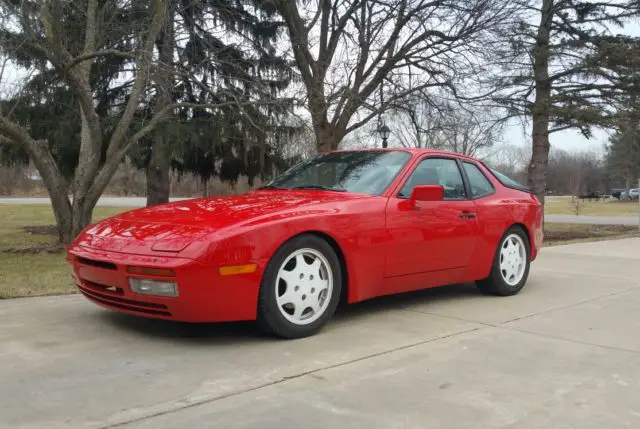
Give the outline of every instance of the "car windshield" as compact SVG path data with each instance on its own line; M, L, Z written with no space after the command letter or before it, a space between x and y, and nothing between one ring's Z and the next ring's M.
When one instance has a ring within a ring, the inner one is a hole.
M297 164L263 188L282 189L314 189L379 195L383 193L410 158L410 154L403 151L370 151L355 151L335 152L319 155L307 161Z

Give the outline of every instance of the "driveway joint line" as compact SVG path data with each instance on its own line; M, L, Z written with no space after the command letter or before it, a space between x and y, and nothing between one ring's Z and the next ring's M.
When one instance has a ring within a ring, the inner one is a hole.
M594 343L562 337L521 329L511 327L507 326L496 326L496 328L511 331L518 332L544 338L553 339L561 341L565 341L570 343L590 346L604 349L614 351L625 352L640 355L640 351L632 349L623 348L614 346L606 345Z
M628 288L617 291L614 291L601 295L588 299L577 302L559 306L549 309L544 310L524 316L520 316L500 323L501 326L509 323L522 320L544 314L560 310L562 310L590 303L599 300L604 299L621 294L640 289L640 286L634 286L629 288Z

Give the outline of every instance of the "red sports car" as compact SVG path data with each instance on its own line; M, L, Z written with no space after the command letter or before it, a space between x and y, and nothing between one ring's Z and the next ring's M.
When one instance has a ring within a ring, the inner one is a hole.
M521 185L476 160L456 154L430 150L376 149L329 152L298 164L267 185L242 195L193 199L129 211L87 227L67 250L79 291L96 304L125 313L163 319L196 322L257 320L274 335L290 338L308 336L318 331L333 315L340 301L352 303L379 296L455 283L475 282L482 292L503 296L517 294L526 283L530 265L542 244L543 210L535 196Z

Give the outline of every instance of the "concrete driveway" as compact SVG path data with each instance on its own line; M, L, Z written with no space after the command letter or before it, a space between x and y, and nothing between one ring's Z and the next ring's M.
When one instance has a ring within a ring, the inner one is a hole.
M131 318L99 309L77 296L0 301L0 427L15 428L259 428L435 428L537 428L615 429L640 427L640 238L547 248L533 267L528 285L519 296L503 298L481 296L473 286L456 286L370 301L343 310L319 336L296 341L283 341L261 336L250 323L195 326Z

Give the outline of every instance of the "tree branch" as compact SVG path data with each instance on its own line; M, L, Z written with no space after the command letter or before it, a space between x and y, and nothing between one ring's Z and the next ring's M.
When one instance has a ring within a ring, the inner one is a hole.
M75 57L72 61L65 65L68 70L83 62L90 59L94 59L98 57L107 56L114 56L132 59L136 59L136 54L129 52L125 52L114 49L108 49L104 50L96 51L94 52L84 53Z
M154 44L162 28L166 10L166 0L155 0L154 14L146 38L142 44L142 49L137 56L136 67L136 77L129 96L129 100L121 117L112 135L107 154L108 158L111 153L119 150L121 146L125 144L125 134L138 107L138 104L149 76Z

